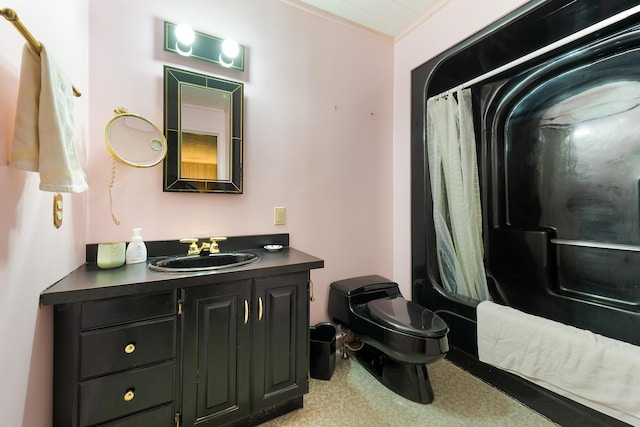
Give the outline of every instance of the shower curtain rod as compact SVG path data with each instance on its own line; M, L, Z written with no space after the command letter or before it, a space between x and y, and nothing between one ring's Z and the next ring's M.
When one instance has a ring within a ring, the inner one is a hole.
M21 21L15 11L9 8L0 9L0 13L7 21L11 22L14 26L23 36L27 41L32 49L39 55L42 49L42 45L33 35L28 29ZM82 95L73 85L72 87L74 96L79 97Z
M503 72L507 71L532 59L534 59L544 54L566 45L574 41L591 34L610 25L614 24L635 14L640 12L640 6L635 6L626 10L559 40L490 71L474 78L462 84L434 96L433 98L452 94L462 89L469 88L475 84L479 83Z

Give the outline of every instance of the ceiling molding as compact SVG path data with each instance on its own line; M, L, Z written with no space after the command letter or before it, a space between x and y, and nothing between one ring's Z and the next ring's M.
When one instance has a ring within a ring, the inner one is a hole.
M376 30L364 25L337 15L320 8L316 7L301 0L277 0L283 3L312 14L348 27L354 28L383 38L393 40L393 36L384 33Z
M399 40L431 17L446 5L450 0L315 0L278 0L281 2L340 24L366 31L388 39Z

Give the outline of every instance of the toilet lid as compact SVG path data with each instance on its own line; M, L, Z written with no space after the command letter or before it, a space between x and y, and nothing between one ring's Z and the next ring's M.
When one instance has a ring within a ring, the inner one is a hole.
M370 301L367 305L370 315L375 319L397 330L411 334L426 337L442 337L447 333L448 329L447 325L438 315L427 309L417 304L402 298L384 298Z

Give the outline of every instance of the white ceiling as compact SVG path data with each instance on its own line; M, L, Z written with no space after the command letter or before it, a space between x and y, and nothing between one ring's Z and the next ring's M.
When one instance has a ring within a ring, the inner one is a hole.
M363 26L388 36L397 37L421 23L450 0L296 0L289 3L302 3Z

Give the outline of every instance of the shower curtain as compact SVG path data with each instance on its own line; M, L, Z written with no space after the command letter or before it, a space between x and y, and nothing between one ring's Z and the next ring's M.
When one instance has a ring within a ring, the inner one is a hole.
M445 290L451 293L481 301L490 299L487 286L483 260L482 224L475 140L471 100L471 89L458 89L449 93L427 99L427 145L433 205L433 214L436 237L437 255L440 274Z

